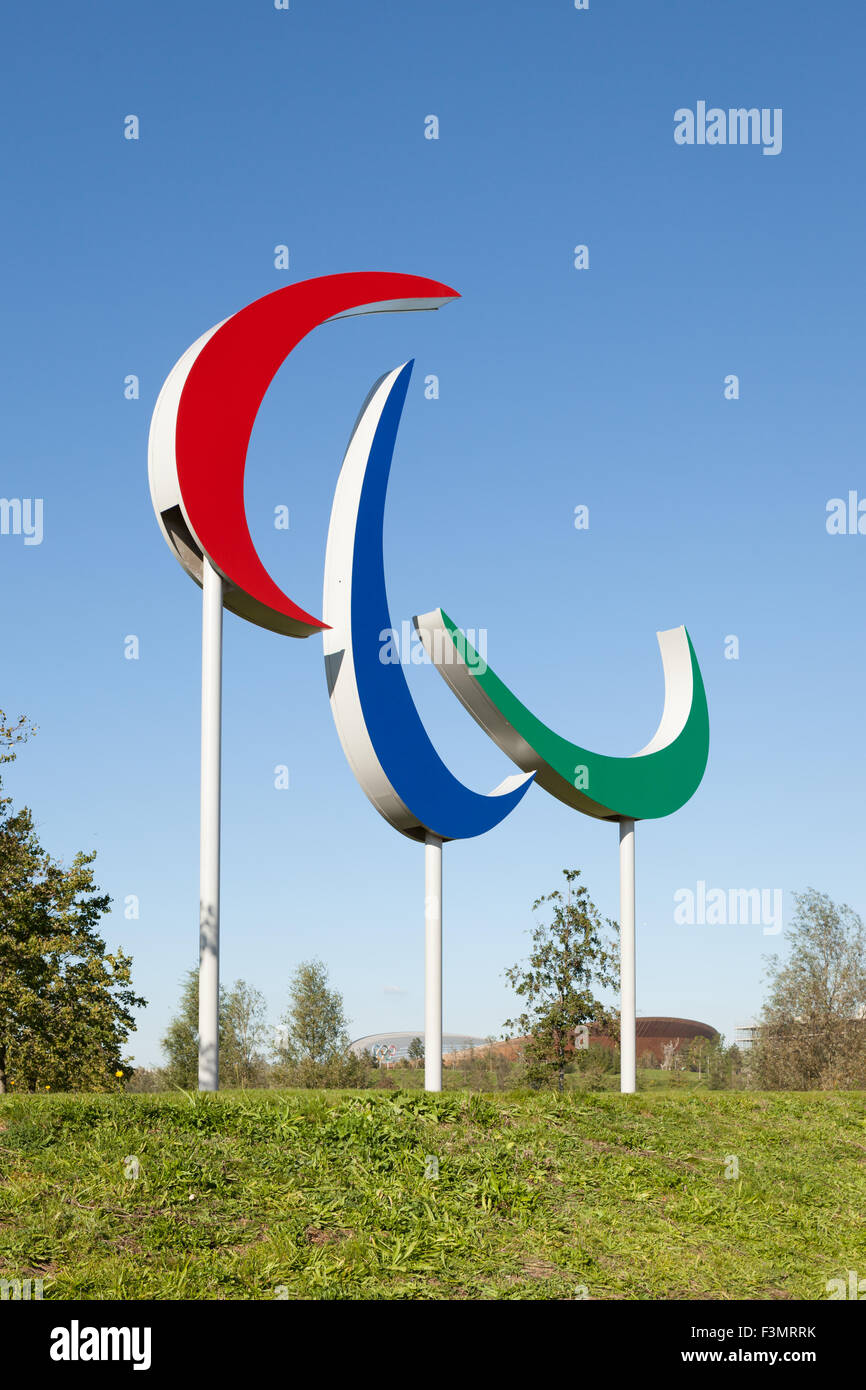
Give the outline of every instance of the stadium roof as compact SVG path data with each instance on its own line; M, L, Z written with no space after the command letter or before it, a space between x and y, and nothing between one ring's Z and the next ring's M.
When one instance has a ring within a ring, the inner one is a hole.
M379 1046L395 1047L394 1057L407 1056L412 1041L417 1037L424 1043L424 1031L422 1027L413 1031L385 1032L371 1034L354 1041L350 1045L350 1051L359 1056L366 1051L375 1052ZM485 1047L486 1040L472 1035L443 1033L443 1054L475 1047Z

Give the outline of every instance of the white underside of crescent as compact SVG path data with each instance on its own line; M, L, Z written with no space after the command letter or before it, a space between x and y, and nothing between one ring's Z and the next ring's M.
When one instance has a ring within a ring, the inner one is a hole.
M665 683L665 697L662 715L658 728L649 743L632 756L639 757L660 751L674 743L685 729L692 707L694 694L692 658L685 626L656 632L662 659Z
M397 794L378 759L366 727L356 681L351 634L351 588L355 535L366 467L379 421L395 380L403 369L402 365L378 380L364 403L350 439L334 495L329 528L324 571L323 619L330 627L322 632L333 717L344 753L358 784L382 816L395 828L404 832L418 827L418 821Z
M177 417L181 396L191 369L204 346L228 319L215 325L195 341L184 353L169 373L159 394L152 417L148 445L148 470L152 503L165 540L186 570L197 583L201 585L201 562L186 549L176 545L165 523L164 514L179 506L187 527L200 551L203 548L183 504L177 473L176 444Z

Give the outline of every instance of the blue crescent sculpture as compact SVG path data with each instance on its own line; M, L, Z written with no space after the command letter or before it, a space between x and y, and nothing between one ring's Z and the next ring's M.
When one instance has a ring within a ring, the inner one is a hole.
M413 365L411 361L382 377L373 387L362 408L345 455L332 506L325 565L323 618L330 628L323 633L326 669L333 716L347 760L366 795L390 824L410 838L423 842L428 832L444 840L474 837L497 826L523 798L535 774L510 775L488 795L475 792L458 780L441 760L425 729L412 698L401 663L382 660L382 633L392 630L384 575L383 530L385 502L393 451Z

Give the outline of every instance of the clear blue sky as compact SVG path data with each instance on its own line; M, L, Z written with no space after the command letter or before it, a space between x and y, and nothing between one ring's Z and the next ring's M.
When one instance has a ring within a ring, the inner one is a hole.
M656 728L663 688L654 630L686 622L702 663L712 717L710 766L695 799L672 819L638 826L638 1010L700 1017L727 1032L761 1005L762 955L781 943L755 926L675 926L674 893L682 887L783 888L786 897L809 884L863 909L863 537L827 535L826 501L866 488L862 434L863 330L862 11L848 3L593 0L585 13L563 0L528 5L481 0L295 0L281 13L267 0L71 5L6 6L2 33L2 497L45 499L42 545L0 535L2 606L1 706L40 725L6 780L57 855L96 848L98 880L116 901L105 935L133 953L135 985L150 1000L132 1044L139 1063L154 1064L183 971L197 960L200 593L168 553L151 511L146 474L146 432L159 386L182 350L213 323L290 280L351 269L405 270L450 282L464 297L438 314L362 318L317 329L277 375L254 428L245 489L253 538L278 583L306 608L318 612L330 498L350 427L372 381L413 355L417 364L395 456L385 541L394 620L441 605L463 625L487 628L489 662L540 716L571 739L612 754L634 752ZM353 1034L422 1024L423 851L381 822L352 779L331 721L319 641L282 639L226 615L222 977L257 984L277 1018L296 963L318 954L344 994ZM534 788L516 813L489 837L445 847L445 1029L498 1034L514 1003L501 972L525 952L533 898L554 888L563 866L580 867L601 910L617 915L617 829L583 818ZM510 769L429 667L410 675L432 737L460 777L485 790ZM697 105L783 108L783 151L674 144L674 110ZM291 530L273 529L275 505L290 506ZM274 765L290 766L290 790L273 788ZM573 269L575 244L590 246L589 270ZM574 530L575 505L590 506L590 530ZM274 246L290 246L290 270L274 269ZM126 115L140 117L140 140L122 138ZM123 399L127 374L140 376L140 400ZM426 374L439 375L440 399L423 398ZM126 635L139 636L140 660L123 659ZM729 373L740 376L740 400L723 398ZM123 919L128 894L140 897L140 919ZM724 659L727 635L739 637L740 660ZM439 141L423 138L429 114L440 119Z

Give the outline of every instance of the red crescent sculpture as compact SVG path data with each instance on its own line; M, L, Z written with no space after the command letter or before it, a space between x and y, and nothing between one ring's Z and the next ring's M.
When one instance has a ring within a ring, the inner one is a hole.
M244 474L248 447L257 412L275 374L294 347L317 326L332 319L364 313L436 308L460 296L453 288L423 277L387 272L356 272L325 276L293 284L256 300L202 336L188 349L167 378L154 411L150 437L149 464L152 497L164 535L188 573L200 584L203 553L224 579L224 605L257 625L291 636L306 637L327 625L302 609L275 584L259 557L248 528L244 503Z

